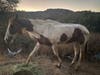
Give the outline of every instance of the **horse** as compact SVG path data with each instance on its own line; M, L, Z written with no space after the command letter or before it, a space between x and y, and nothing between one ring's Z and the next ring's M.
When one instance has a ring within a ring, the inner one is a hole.
M88 29L84 26L80 24L65 23L61 23L53 20L48 19L44 20L40 19L20 19L12 18L10 19L9 20L8 25L4 38L6 44L13 43L14 39L15 39L17 34L27 34L27 36L29 36L32 40L36 40L37 42L34 48L30 54L29 55L26 61L26 64L28 64L30 60L30 59L34 53L35 52L39 49L40 45L46 45L52 48L52 50L54 54L57 58L58 60L58 64L57 62L56 66L60 67L62 63L62 61L56 49L58 49L55 47L59 44L64 43L66 44L73 43L74 52L74 56L72 61L71 64L72 65L76 63L76 60L77 62L76 68L78 68L79 65L80 67L80 62L81 62L84 50L85 47L88 40L89 35L90 33ZM79 56L78 60L77 60L77 56Z

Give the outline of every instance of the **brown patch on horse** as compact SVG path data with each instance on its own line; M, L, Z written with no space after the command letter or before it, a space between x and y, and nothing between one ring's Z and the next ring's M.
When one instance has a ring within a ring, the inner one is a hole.
M18 19L16 20L17 19L13 20L13 21L11 25L10 29L9 29L11 34L15 34L16 32L23 33L20 31L24 28L28 31L33 31L33 26L31 22L27 19Z
M44 44L45 45L51 46L52 44L49 39L45 37L42 35L41 34L39 39L36 40L38 40L40 44Z
M81 44L83 44L85 40L85 38L81 30L77 28L73 31L75 32L72 34L72 38L71 39L67 41L67 43L72 42L77 42Z
M18 23L21 25L22 29L23 27L27 29L25 30L32 31L33 31L33 26L31 22L27 19L20 19L19 21L18 19Z
M67 40L68 38L68 36L64 33L63 33L60 38L60 42L63 42Z

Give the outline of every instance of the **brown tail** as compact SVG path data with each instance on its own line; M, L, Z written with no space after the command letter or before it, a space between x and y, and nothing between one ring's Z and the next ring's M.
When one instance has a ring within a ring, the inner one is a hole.
M85 45L85 49L84 47L85 51L84 49L85 56L85 60L88 60L88 40Z

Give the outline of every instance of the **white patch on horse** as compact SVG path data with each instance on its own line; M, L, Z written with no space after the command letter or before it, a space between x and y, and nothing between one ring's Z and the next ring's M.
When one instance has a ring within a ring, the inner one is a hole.
M7 29L5 35L4 40L7 42L8 37L11 36L12 36L9 31L10 26L11 22L10 20L9 20Z

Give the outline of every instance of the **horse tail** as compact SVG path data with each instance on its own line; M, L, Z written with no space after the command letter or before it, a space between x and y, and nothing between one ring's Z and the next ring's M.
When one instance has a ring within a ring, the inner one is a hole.
M84 52L85 54L85 60L88 60L88 40L85 44Z

